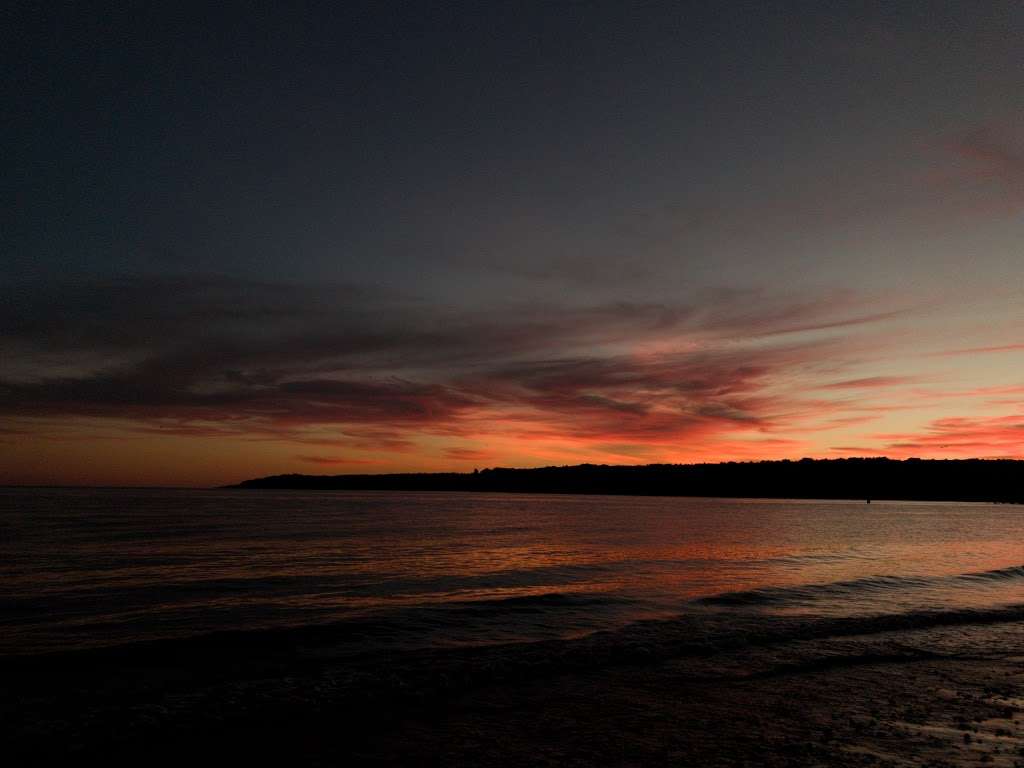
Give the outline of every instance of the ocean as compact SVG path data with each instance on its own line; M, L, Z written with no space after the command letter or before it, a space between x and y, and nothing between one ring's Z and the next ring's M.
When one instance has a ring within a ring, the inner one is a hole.
M124 489L7 489L0 490L0 656L21 656L223 633L330 630L334 653L530 643L628 631L629 627L677 621L753 626L783 616L809 620L854 621L883 617L924 617L932 624L1024 604L1024 507L1011 505L907 502L419 493Z

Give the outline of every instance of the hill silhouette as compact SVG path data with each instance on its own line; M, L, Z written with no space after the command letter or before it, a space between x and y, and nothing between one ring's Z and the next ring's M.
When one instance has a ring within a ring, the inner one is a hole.
M465 473L428 473L320 475L288 474L249 480L230 487L248 489L454 491L735 497L988 501L1024 503L1024 461L1005 459L934 460L930 459L846 458L691 464L655 464L639 466L597 465L556 466L528 469L494 468Z

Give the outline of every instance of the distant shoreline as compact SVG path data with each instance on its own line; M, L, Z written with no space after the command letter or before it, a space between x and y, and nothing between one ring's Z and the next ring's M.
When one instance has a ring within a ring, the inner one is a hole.
M719 498L764 498L929 501L968 501L1018 504L1024 502L1024 461L1008 459L923 459L851 458L847 459L814 459L706 464L661 464L634 466L588 464L530 469L491 468L467 473L418 473L323 475L287 474L250 479L227 489L432 491L710 497Z

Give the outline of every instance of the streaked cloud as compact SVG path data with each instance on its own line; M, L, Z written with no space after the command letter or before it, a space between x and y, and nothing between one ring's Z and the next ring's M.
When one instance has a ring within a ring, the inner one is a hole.
M872 372L872 361L893 361L884 345L911 310L838 292L814 298L757 291L704 291L678 303L522 304L493 302L487 307L446 307L411 296L355 286L281 284L213 278L136 278L49 286L22 295L3 311L18 320L2 344L10 364L0 382L0 412L18 432L40 439L63 432L52 425L76 422L76 436L111 432L136 440L178 439L284 445L297 465L395 467L396 456L432 466L593 461L628 462L739 459L849 452L829 445L835 436L868 452L960 452L970 446L987 455L1010 455L1019 432L978 426L971 438L969 422L936 422L920 431L865 432L877 423L910 424L910 414L952 398L973 406L1019 393L1009 385L925 389L920 384L939 374Z
M916 432L880 434L873 436L882 443L884 454L898 456L921 455L933 455L992 458L997 457L1024 458L1024 408L1007 414L977 417L946 417L933 420L922 430Z
M7 308L13 328L5 343L16 374L0 379L0 412L18 418L66 417L127 420L138 434L212 438L228 436L307 443L332 442L344 449L408 452L424 437L486 437L499 421L507 439L671 446L675 442L741 433L767 433L791 427L831 406L804 397L790 385L827 360L834 370L855 344L836 331L866 326L897 315L898 309L878 311L844 293L813 300L737 291L712 293L680 305L623 303L451 310L352 286L297 286L222 279L136 278L87 284L51 284ZM447 456L467 458L479 456L450 448ZM302 461L326 461L325 457L302 454Z

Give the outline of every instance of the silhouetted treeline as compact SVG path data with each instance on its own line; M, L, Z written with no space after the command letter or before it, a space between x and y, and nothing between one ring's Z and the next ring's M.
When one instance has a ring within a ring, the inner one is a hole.
M496 468L464 473L359 474L327 476L287 474L246 481L235 487L261 489L448 491L702 496L719 497L940 500L1024 502L1024 460L940 460L869 458L842 459L700 464L658 464L639 466L584 465L527 469Z

